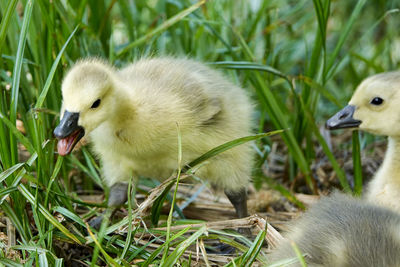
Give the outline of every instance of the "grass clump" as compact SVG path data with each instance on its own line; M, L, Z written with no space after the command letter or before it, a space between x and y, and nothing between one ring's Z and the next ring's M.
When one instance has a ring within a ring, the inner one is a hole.
M88 239L84 220L96 213L96 208L105 206L82 200L82 195L90 195L102 187L99 165L85 146L77 153L63 159L54 153L56 143L51 134L58 121L60 104L60 87L65 70L81 57L94 56L105 58L117 66L122 66L142 56L168 54L190 56L222 69L231 79L249 89L257 105L258 133L282 130L281 139L264 137L254 143L259 155L255 169L255 185L258 189L266 183L280 191L293 201L297 201L287 186L291 185L293 190L317 193L320 185L313 164L321 157L328 159L340 188L359 194L362 189L361 152L374 138L356 133L352 135L354 177L348 176L320 129L324 120L346 102L361 79L374 73L398 68L398 49L400 40L396 34L399 24L396 1L376 1L366 4L366 0L339 2L326 0L276 1L188 1L158 0L152 1L112 0L98 1L92 0L80 1L10 0L0 2L0 89L0 198L1 218L9 220L15 229L7 232L8 241L0 240L0 247L8 246L14 253L14 257L5 249L0 250L0 266L60 266L74 262L95 266L104 264L125 266L130 264L170 266L176 264L187 266L196 261L191 246L196 243L206 264L215 263L236 266L266 263L261 243L266 233L263 228L252 243L232 233L209 229L205 226L194 229L189 225L195 222L181 218L173 220L173 208L168 217L161 214L163 201L158 201L160 208L155 209L154 221L168 222L167 230L147 229L130 207L128 218L100 230ZM277 142L284 144L286 155L281 179L273 180L260 170L266 166L270 147ZM238 253L233 260L225 262L216 256L207 255L207 241L211 236L237 248ZM131 200L156 185L154 181L145 180L138 188L132 187ZM128 230L122 235L115 234L115 230L129 224ZM170 230L177 224L188 224L188 227L175 231ZM177 196L164 193L165 199L174 203ZM69 253L62 252L67 245ZM243 242L236 242L235 237Z

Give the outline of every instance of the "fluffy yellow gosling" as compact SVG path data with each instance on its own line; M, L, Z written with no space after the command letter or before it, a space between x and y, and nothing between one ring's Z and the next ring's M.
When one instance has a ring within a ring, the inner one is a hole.
M108 206L119 206L126 201L127 183L132 179L136 180L140 176L153 177L161 180L169 177L178 167L177 159L178 155L177 128L178 123L182 137L183 166L209 150L228 141L251 134L252 122L251 118L253 109L250 99L244 90L230 82L220 73L200 63L187 59L162 58L140 60L122 69L117 69L103 61L96 59L87 59L77 62L64 78L62 85L62 118L58 127L54 131L54 135L59 139L57 152L61 155L68 155L80 138L84 136L91 142L93 150L101 162L104 182L111 187ZM249 182L252 166L252 150L247 143L220 154L199 169L196 175L223 189L234 206L239 217L247 216L246 189Z

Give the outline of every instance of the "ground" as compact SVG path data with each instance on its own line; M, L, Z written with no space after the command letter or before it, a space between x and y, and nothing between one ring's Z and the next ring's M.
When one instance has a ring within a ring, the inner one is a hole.
M184 217L193 224L198 220L209 222L210 229L235 229L240 226L247 225L252 229L253 235L252 240L260 232L262 225L269 224L280 232L287 230L287 224L301 214L304 211L284 197L277 191L270 188L264 183L262 187L256 190L253 184L249 189L248 207L251 215L258 215L247 220L235 220L235 212L229 201L222 192L212 190L210 186L197 183L185 182L179 186L177 197L177 203L183 210ZM305 185L300 176L295 182L288 182L286 173L287 151L280 137L276 136L272 138L271 152L262 168L264 174L291 190L294 194L306 207L318 201L319 196L310 194L310 190ZM315 160L312 166L313 175L317 182L318 191L319 195L326 195L333 190L340 188L337 178L328 160L316 142L317 151ZM347 174L350 184L352 184L352 174L351 133L347 131L333 135L329 132L322 131L328 143L333 149L336 158ZM59 257L64 259L66 266L87 266L94 249L89 246L81 246L63 241L57 241L54 245ZM198 245L190 247L184 254L184 258L188 258L190 254L198 256L193 261L201 264L206 256L208 262L213 265L220 265L228 262L237 255L235 251L213 249L220 242L206 240L205 245L208 249L199 254ZM386 141L382 139L365 146L362 151L363 175L366 181L371 177L381 162L385 151ZM87 202L101 203L104 198L103 192L99 190L92 192L77 192L80 199ZM138 187L136 198L137 205L141 204L148 196L148 192L153 189L142 182ZM156 234L150 234L139 231L134 234L135 243L144 245L155 238ZM8 224L4 216L0 216L2 220L0 224L0 238L6 244L14 236L6 236L6 228ZM266 255L274 244L268 244L276 238L275 233L268 232L261 252ZM170 209L169 202L165 202L160 220L159 226L165 225L165 221ZM17 260L23 258L19 251L11 250L6 251L6 256ZM146 249L151 252L157 249L164 241L158 240L148 245ZM115 222L127 216L128 212L126 208L122 208L114 218ZM152 228L150 220L143 216L143 220L137 219L136 224ZM127 231L126 227L117 231L122 239L126 238ZM71 176L84 178L84 174L72 171ZM83 216L88 212L84 209L77 209L77 213ZM25 150L21 147L19 156L24 157ZM183 229L176 225L173 230ZM139 259L133 262L140 263ZM60 216L60 222L64 218ZM231 254L221 254L227 252ZM97 262L101 265L101 261Z

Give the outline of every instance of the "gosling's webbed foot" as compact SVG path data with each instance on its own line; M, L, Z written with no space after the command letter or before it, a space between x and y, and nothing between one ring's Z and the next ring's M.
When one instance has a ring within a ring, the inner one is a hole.
M116 183L111 187L107 204L108 206L108 210L106 210L100 215L91 219L88 224L95 229L99 230L102 223L107 212L112 211L109 209L113 208L114 209L111 214L111 217L117 211L119 206L123 205L126 201L127 200L127 196L128 184L126 183Z
M206 248L206 251L211 254L229 255L233 254L236 252L236 248L228 244L224 243L219 243L210 248Z
M88 222L90 226L97 230L99 230L101 225L104 218L104 215L102 214L93 218Z

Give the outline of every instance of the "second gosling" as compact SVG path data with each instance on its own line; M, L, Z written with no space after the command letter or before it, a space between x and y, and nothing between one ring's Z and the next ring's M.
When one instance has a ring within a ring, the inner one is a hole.
M338 112L326 122L327 129L350 128L363 130L374 134L388 136L388 148L383 162L371 181L368 185L365 196L368 201L382 205L400 213L400 117L400 71L393 71L374 75L364 80L357 88L347 106Z
M328 197L324 197L316 203L292 225L285 241L274 251L269 256L271 263L280 260L292 258L296 259L296 255L290 241L294 242L302 253L306 254L305 259L308 266L319 267L353 267L400 266L400 215L386 208L363 201L341 193L335 193ZM293 267L302 266L299 262L283 265Z

